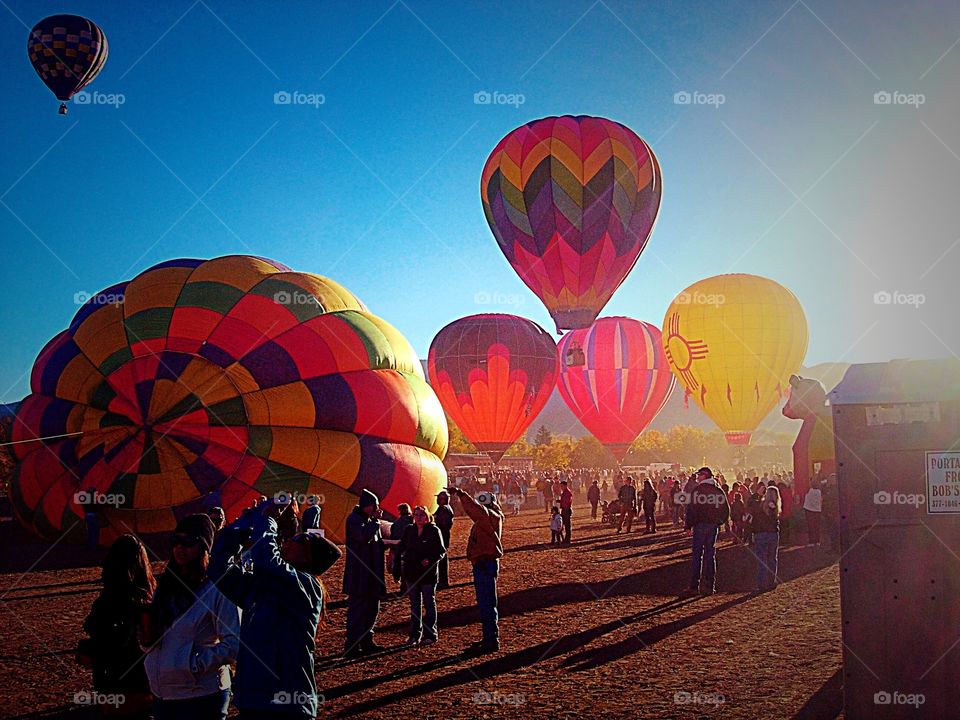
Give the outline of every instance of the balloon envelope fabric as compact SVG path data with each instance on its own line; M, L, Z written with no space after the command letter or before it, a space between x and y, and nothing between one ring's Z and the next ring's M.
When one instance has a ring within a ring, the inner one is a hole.
M502 314L482 314L462 318L444 327L433 340L428 354L428 372L431 384L444 408L464 434L476 447L498 463L507 449L518 439L544 407L555 385L558 368L555 343L548 333L531 321L517 316Z
M747 274L727 274L704 279L693 284L674 299L665 316L662 336L664 347L671 369L685 390L725 434L729 445L747 445L755 429L784 396L789 386L789 377L800 370L808 346L808 326L801 303L791 291L771 279Z
M675 379L668 365L662 346L660 329L648 323L624 317L599 318L590 328L568 332L559 343L560 375L558 386L561 395L574 414L594 436L610 450L619 463L632 442L649 424L664 406L675 386Z
M448 441L445 415L411 346L395 328L369 312L349 291L328 278L294 271L270 260L248 256L229 256L210 260L180 259L162 263L87 300L67 329L48 342L32 368L31 393L20 406L14 424L14 440L33 441L15 445L19 461L10 493L17 517L41 536L58 537L71 531L82 537L83 502L93 496L101 527L101 545L128 531L147 537L171 532L181 516L221 505L232 520L261 495L272 497L279 492L322 496L324 529L334 538L342 538L345 518L363 487L375 492L389 513L401 502L431 505L447 479L442 464Z
M588 328L633 267L651 235L661 204L662 184L659 163L649 146L628 127L603 118L586 116L547 117L517 128L500 141L486 162L481 179L481 197L487 221L507 261L544 304L560 329Z

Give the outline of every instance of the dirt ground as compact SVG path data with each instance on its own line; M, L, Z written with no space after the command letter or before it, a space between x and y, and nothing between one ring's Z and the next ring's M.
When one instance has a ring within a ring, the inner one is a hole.
M655 535L621 534L590 519L588 506L575 508L573 544L551 548L546 514L531 509L506 519L499 591L502 650L494 656L466 657L460 651L480 634L468 564L463 555L470 521L459 517L454 529L450 589L439 593L440 643L422 650L402 649L410 610L404 598L383 603L377 639L389 652L361 661L344 662L337 657L344 640L345 611L339 590L342 562L324 578L330 590L329 618L318 647L317 676L324 698L320 717L383 718L569 718L840 718L841 654L837 557L817 547L789 546L781 549L781 584L774 592L752 596L754 566L750 550L723 539L718 550L718 593L708 598L676 599L688 576L689 539L669 525ZM74 694L91 690L90 673L73 662L82 622L97 592L98 569L88 568L3 573L0 582L0 717L90 717L90 709L74 703ZM38 567L69 551L53 548ZM7 545L2 552L17 554L18 548Z

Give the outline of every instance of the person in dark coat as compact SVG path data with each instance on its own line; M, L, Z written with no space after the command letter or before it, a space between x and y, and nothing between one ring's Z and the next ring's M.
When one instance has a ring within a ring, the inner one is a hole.
M690 496L685 522L687 530L692 530L693 542L691 564L691 579L688 587L681 593L681 597L691 597L697 594L710 595L715 592L715 578L716 572L715 549L720 527L728 522L730 513L727 497L716 481L710 468L704 467L699 469L696 476L699 481ZM700 588L701 575L705 584Z
M236 678L234 684L235 704L240 711L240 719L314 718L319 705L314 662L317 629L324 611L325 589L318 578L341 557L341 552L332 542L316 534L300 533L286 540L281 548L278 541L278 519L288 506L267 499L254 511L246 513L217 536L210 562L210 575L221 592L241 608L242 616ZM246 546L252 559L252 570L246 570L234 560Z
M439 529L443 539L444 547L449 550L451 539L451 534L454 521L454 513L449 503L449 494L445 491L441 491L437 496L438 508L434 516L434 522ZM438 565L438 589L449 589L449 558L445 552Z
M658 494L650 480L645 479L641 496L641 504L645 519L646 528L645 533L654 533L657 531L655 513Z
M400 503L398 506L398 516L391 526L389 535L389 539L398 543L401 539L405 530L413 524L413 519L410 506L406 503ZM388 554L390 572L394 580L400 584L399 594L402 595L406 594L407 588L407 583L402 571L401 561L401 557L394 547Z
M587 499L591 506L591 515L592 519L597 519L597 513L598 507L601 497L601 492L597 480L593 480L591 485L587 491Z
M348 658L383 650L374 640L374 629L379 612L381 598L386 594L384 552L385 546L381 532L379 498L370 491L364 488L361 492L358 504L346 519L346 561L343 579L343 592L347 597L347 630L344 653Z
M110 548L103 562L101 594L94 601L90 612L82 627L89 637L81 640L76 654L80 664L93 668L93 688L97 693L115 695L122 700L111 715L117 717L146 718L150 715L151 694L144 666L143 653L138 642L137 628L152 599L156 586L146 550L141 541L133 535L127 534L117 539Z
M628 534L631 530L632 522L637 510L637 492L634 479L628 476L624 485L619 488L618 495L618 499L620 506L620 516L617 528L617 534L621 532L624 523L626 520Z
M310 495L307 499L307 506L304 510L301 517L301 527L302 531L321 529L322 507L319 497L315 495Z
M436 588L438 581L438 563L447 553L440 530L433 522L424 506L417 506L412 512L413 524L406 528L397 548L397 553L401 559L403 576L406 581L411 610L411 622L408 644L426 646L435 643L438 638L437 621Z

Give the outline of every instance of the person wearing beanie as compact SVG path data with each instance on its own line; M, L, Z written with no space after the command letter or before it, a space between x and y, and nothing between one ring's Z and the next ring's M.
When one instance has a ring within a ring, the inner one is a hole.
M339 560L341 553L337 546L322 536L308 532L295 535L280 545L278 539L278 520L287 508L285 504L267 500L223 530L217 537L210 565L211 576L222 592L242 608L242 620L240 632L241 648L238 655L234 700L242 718L315 717L319 707L314 664L317 628L323 616L326 591L319 577ZM244 545L248 547L252 561L250 570L234 560Z
M154 717L158 720L199 717L210 718L226 718L230 699L230 663L236 659L239 646L240 619L237 605L223 595L207 574L215 532L214 524L207 514L198 513L186 516L179 521L171 538L171 556L159 581L150 607L141 620L140 641L146 651L144 665L151 690L155 698Z
M500 650L499 639L497 597L497 578L499 571L499 560L503 555L501 536L504 516L493 493L483 492L475 499L460 488L450 487L447 492L459 496L464 512L475 522L468 538L466 554L473 567L474 587L482 625L482 639L469 647L467 651L479 654L495 652Z
M344 655L350 658L383 650L374 640L374 629L379 612L381 598L386 594L384 551L386 547L382 535L380 521L381 513L378 496L364 488L360 494L358 504L346 518L346 561L343 579L343 591L347 598L346 637Z

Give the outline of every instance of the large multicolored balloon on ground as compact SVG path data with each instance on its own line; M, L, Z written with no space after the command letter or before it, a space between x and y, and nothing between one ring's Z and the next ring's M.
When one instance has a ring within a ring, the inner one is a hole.
M707 278L692 285L676 297L666 313L663 330L663 342L670 367L685 390L726 435L729 444L748 444L752 432L787 393L790 377L800 369L807 351L808 329L805 314L798 300L788 289L769 279L748 274L732 274Z
M181 516L221 504L231 520L260 495L271 497L281 491L324 497L323 525L334 538L342 538L344 522L362 488L373 490L389 513L400 503L432 505L446 478L442 462L448 442L445 416L413 349L397 330L373 314L346 289L324 276L294 272L273 261L247 256L229 256L211 260L181 259L162 263L87 300L67 329L48 342L33 367L31 393L19 407L14 425L14 441L69 436L15 445L19 462L10 494L16 514L26 525L47 538L83 530L83 496L96 492L104 545L126 531L147 537L170 533Z
M568 332L559 343L560 375L558 386L561 395L572 412L595 437L610 450L618 462L622 461L632 442L649 424L666 403L675 385L675 379L668 366L662 346L660 330L654 325L624 317L599 318L590 328Z
M443 407L470 442L498 463L505 452L526 430L545 405L555 385L558 369L556 346L549 334L533 322L517 316L500 314L483 314L463 318L444 327L433 340L428 354L428 373L431 384Z
M41 79L61 102L59 114L67 114L66 102L95 79L105 64L108 54L108 45L106 36L96 24L85 18L72 15L54 15L41 20L31 31L28 40L28 56L33 67Z
M633 267L650 236L661 204L662 184L659 163L649 146L628 127L603 118L586 116L547 117L521 126L502 139L488 158L481 177L481 196L487 221L505 257L527 286L541 299L560 329L588 328Z

